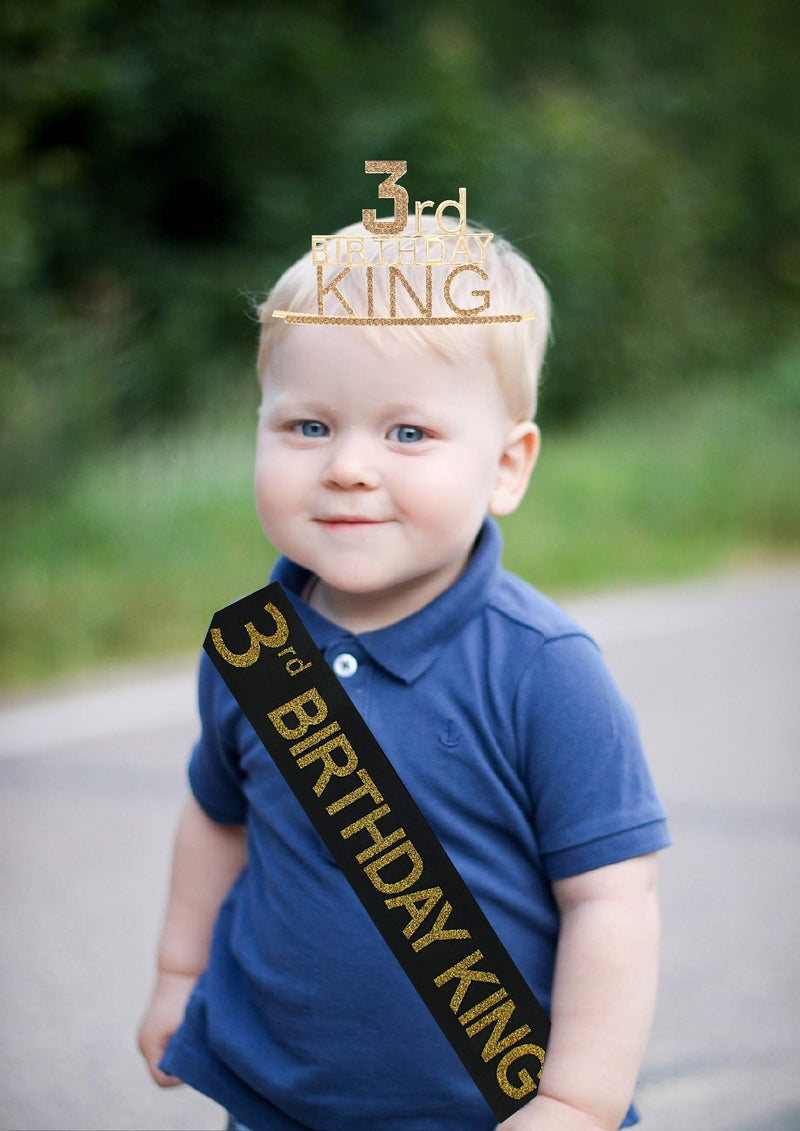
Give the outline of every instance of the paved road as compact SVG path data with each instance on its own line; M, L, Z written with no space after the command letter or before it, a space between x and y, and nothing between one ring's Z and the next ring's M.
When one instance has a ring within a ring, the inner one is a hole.
M800 567L788 567L764 573L565 603L598 637L622 688L636 707L676 844L662 856L664 943L660 1005L638 1092L646 1131L799 1131L800 1074L796 1052L800 1007L797 950L800 933L800 774ZM149 985L175 814L182 800L185 753L194 733L192 672L186 666L145 676L117 675L65 695L8 704L0 710L0 893L2 900L2 1021L0 1025L0 1127L5 1131L176 1131L220 1128L222 1111L184 1088L163 1092L150 1085L134 1049L134 1032Z

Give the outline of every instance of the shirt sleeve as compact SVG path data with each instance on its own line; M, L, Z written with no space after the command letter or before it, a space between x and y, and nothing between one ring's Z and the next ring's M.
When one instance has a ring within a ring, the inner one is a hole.
M647 765L634 716L615 684L596 644L586 635L574 633L543 642L524 668L515 699L516 728L521 742L522 766L530 796L532 818L545 873L549 880L560 879L660 849L671 843L664 814Z
M247 800L244 790L244 774L241 770L236 732L241 719L241 711L209 657L203 652L201 656L198 679L198 702L201 725L201 734L192 751L188 773L191 790L199 805L212 820L225 824L244 824L247 816Z

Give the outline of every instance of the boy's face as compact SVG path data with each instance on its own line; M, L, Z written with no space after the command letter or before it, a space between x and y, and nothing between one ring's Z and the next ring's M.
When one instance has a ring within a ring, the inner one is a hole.
M508 501L512 471L507 453L509 433L522 430L530 454L520 497L535 459L537 434L533 424L515 426L509 420L494 369L484 356L452 363L431 349L386 356L376 351L364 334L337 327L289 327L272 352L265 380L257 439L255 489L258 514L266 536L279 551L320 577L314 605L355 632L391 623L427 604L460 575L487 510L505 514L514 507Z

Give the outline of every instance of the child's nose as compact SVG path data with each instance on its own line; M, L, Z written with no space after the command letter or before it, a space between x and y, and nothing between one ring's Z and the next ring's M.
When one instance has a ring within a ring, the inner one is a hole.
M327 485L342 487L358 487L373 488L378 486L379 475L371 446L366 439L350 435L342 435L331 445L329 460L324 471L324 479Z

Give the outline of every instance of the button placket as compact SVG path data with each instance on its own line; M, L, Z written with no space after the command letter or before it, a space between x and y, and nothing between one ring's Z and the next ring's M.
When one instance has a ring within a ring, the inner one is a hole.
M336 655L331 664L333 670L336 675L341 678L348 678L352 676L357 672L359 665L357 660L351 653L343 652Z

